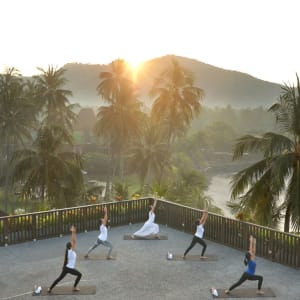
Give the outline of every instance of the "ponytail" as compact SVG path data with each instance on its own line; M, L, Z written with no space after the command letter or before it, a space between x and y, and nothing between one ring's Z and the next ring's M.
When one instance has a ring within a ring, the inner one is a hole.
M65 267L68 263L68 249L69 251L72 247L71 241L70 243L69 241L66 245L65 255L64 259L64 263L63 266Z
M244 265L247 266L251 256L252 255L248 252L246 252L244 260Z
M67 265L68 261L68 248L66 248L65 253L64 262L63 266L65 267Z

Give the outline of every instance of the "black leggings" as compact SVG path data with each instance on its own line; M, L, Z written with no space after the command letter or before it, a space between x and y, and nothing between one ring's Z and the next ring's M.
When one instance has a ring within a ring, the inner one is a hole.
M57 279L53 282L50 288L51 291L57 284L59 282L65 277L68 273L73 275L77 277L74 284L74 287L76 287L80 280L82 276L82 275L78 270L64 266L61 273Z
M258 280L258 290L260 290L262 285L263 279L263 277L259 275L251 275L245 272L244 272L238 282L234 283L229 289L229 291L230 291L237 287L247 280L255 281Z
M194 236L190 245L186 250L184 254L185 257L186 255L195 245L197 243L201 244L203 247L202 251L201 256L204 256L205 250L206 252L207 245L204 240L196 236Z

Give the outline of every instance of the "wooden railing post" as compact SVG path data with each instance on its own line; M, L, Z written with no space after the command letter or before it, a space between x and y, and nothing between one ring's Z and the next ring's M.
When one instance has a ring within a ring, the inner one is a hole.
M8 226L9 228L9 220L7 217L4 221L3 228L4 226L3 230L4 238L4 245L7 246L9 241L8 236L9 231Z
M222 233L221 238L221 243L226 244L227 244L226 237L226 232L227 228L226 228L224 219L222 218L221 217L221 222L224 224L221 224L221 229Z
M297 252L296 257L296 267L299 268L300 268L300 238L298 238Z
M0 246L3 246L4 244L4 220L1 219L0 222Z
M270 233L270 238L268 246L268 253L270 256L272 261L276 260L275 259L275 254L274 239L274 233L272 230Z
M32 223L32 240L36 240L37 239L37 235L36 220L36 214L32 214L32 221L31 219Z
M132 203L133 199L132 201L128 202L128 210L127 215L128 213L128 218L127 222L128 224L132 224L132 219L133 221L132 214Z
M63 228L62 212L62 210L58 210L58 226L59 236L62 236L64 231Z

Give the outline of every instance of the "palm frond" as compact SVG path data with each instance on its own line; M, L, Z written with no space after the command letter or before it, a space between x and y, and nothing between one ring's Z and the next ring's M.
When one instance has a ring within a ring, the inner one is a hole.
M231 181L230 180L231 188L231 199L235 199L241 194L242 194L249 189L248 188L256 183L268 169L269 167L269 161L265 159L263 159L233 175Z

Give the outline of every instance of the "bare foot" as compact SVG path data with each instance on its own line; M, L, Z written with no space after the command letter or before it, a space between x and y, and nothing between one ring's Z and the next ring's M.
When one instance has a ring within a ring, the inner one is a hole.
M75 287L74 286L73 291L79 291L81 290L77 287Z
M263 295L265 293L263 291L259 290L258 289L256 293L259 295Z

